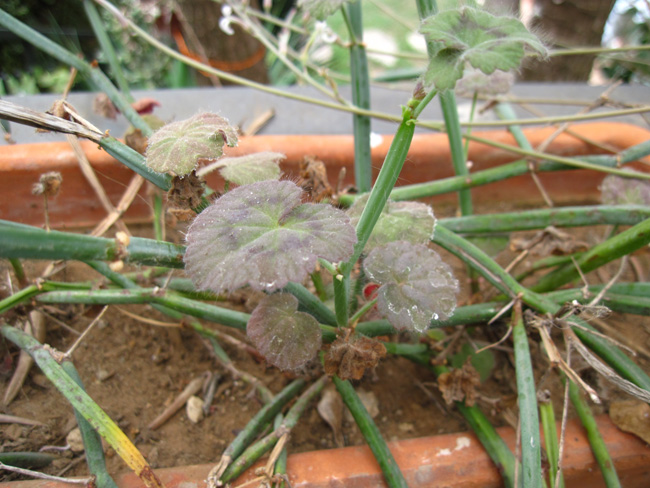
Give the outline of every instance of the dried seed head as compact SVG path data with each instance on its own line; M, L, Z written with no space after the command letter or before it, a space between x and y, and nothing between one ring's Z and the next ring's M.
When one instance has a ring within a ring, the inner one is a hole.
M49 198L56 196L60 189L62 182L62 175L58 172L48 172L41 175L38 183L34 184L32 190L32 194L37 195L43 195Z

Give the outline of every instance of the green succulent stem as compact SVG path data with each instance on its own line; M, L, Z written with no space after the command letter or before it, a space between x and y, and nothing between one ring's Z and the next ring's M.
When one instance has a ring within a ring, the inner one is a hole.
M127 245L120 243L115 239L111 239L56 231L48 231L35 227L8 221L0 220L0 257L11 258L67 260L99 260L112 261L122 259L130 262L158 266L181 268L183 264L184 247L165 242L160 242L150 239L132 237Z
M240 432L228 447L223 451L222 458L226 457L230 459L235 459L243 453L244 451L259 434L274 418L282 410L284 406L296 396L305 385L304 379L297 379L290 383L279 393L273 397L271 401L263 406Z
M283 435L289 433L297 423L300 418L309 404L322 390L328 380L327 376L323 376L307 388L300 396L288 412L279 427L259 441L249 447L239 456L235 462L230 465L221 478L222 482L228 482L235 479L263 455L270 450Z
M538 403L539 407L539 412L543 431L545 444L545 448L549 465L548 473L549 477L549 488L564 488L565 484L563 475L560 475L558 486L555 486L555 481L559 465L559 444L557 435L555 415L552 402L548 399L540 399Z
M601 470L607 488L619 488L622 486L619 479L612 459L609 453L606 445L600 433L595 419L588 405L582 396L578 387L575 383L569 382L569 394L572 404L586 431L592 451Z
M391 488L408 488L407 483L379 430L349 381L342 380L334 375L333 380L336 387L362 433L380 466L384 475L387 485Z
M526 288L520 284L490 257L472 243L448 230L444 226L440 226L436 231L433 241L449 251L471 266L490 283L510 298L520 298L524 303L541 313L553 316L559 311L560 306L548 298L540 294ZM640 387L650 391L650 377L618 348L614 346L606 340L592 333L593 327L577 317L570 317L569 322L580 325L573 330L583 343L590 348L622 376Z
M343 14L346 19L351 40L350 47L350 66L352 93L352 100L355 106L365 110L370 110L371 103L367 56L363 38L362 7L361 0L355 0L342 7ZM371 125L371 119L367 115L353 114L354 154L355 182L358 192L368 192L372 186L372 173L370 139Z
M650 217L650 207L641 205L599 205L595 206L558 207L522 211L440 219L438 224L455 233L470 234L500 233L542 229L550 226L559 227L574 227L604 225L637 225Z
M521 303L517 302L513 314L513 339L515 358L515 369L516 375L521 433L522 482L524 487L541 488L543 484L541 473L541 444L535 380L528 342L528 336L525 328L522 314Z
M650 243L650 217L594 246L583 254L573 263L568 263L559 269L544 276L531 290L537 292L544 292L553 290L578 278L581 272L585 274L621 257L632 253Z

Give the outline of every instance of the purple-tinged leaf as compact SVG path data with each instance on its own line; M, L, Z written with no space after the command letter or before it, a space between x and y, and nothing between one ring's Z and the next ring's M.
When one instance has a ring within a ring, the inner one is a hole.
M269 363L283 370L297 370L315 357L321 346L322 336L318 322L309 314L297 311L298 301L293 295L286 293L280 293L264 297L252 313L247 325L247 334L253 344Z
M382 285L379 289L377 305L379 311L396 329L423 332L430 326L431 320L445 319L451 316L456 306L456 295L459 289L458 281L454 278L450 266L442 261L437 253L423 245L415 245L405 241L396 241L373 250L364 261L364 269L369 279Z
M650 205L650 181L630 178L626 178L616 175L609 175L603 179L601 186L601 197L603 204L612 205ZM624 169L630 172L630 176L634 175L634 171L629 169Z
M364 249L367 254L375 248L397 240L407 241L416 244L427 244L433 236L435 227L436 219L430 206L423 203L406 201L402 202L396 202L388 200L379 218ZM352 226L356 226L368 200L368 194L356 199L347 212L350 217Z
M279 180L281 175L279 162L287 157L284 154L272 152L261 152L238 157L226 158L222 158L219 162L222 166L219 170L223 178L238 185L244 185L267 180Z
M186 270L198 289L212 291L218 294L232 291L247 285L256 290L273 291L283 287L290 281L301 282L316 268L318 257L334 262L349 259L357 239L355 231L344 212L325 204L301 204L302 190L290 181L265 181L239 187L227 193L198 215L188 231L187 240L188 244L185 256Z
M150 137L146 155L147 166L158 172L169 172L175 175L182 176L191 172L198 163L199 159L217 159L223 155L223 145L234 146L238 143L235 129L231 127L226 119L218 115L206 112L198 114L188 119L168 124L158 130Z

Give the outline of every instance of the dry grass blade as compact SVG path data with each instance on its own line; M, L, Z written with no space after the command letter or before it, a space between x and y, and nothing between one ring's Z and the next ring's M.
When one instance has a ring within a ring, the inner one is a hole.
M562 358L550 335L548 326L543 323L544 321L538 321L531 324L537 328L541 337L544 348L551 364L558 367L566 374L569 379L580 386L589 396L594 403L600 404L601 401L595 390L586 383Z
M68 134L66 138L73 150L77 158L82 173L93 189L104 209L110 214L117 213L116 210L105 191L80 144L78 139L76 136ZM131 235L128 229L124 223L118 220L117 224L118 228L129 235Z
M89 486L93 483L95 477L79 478L74 479L70 478L64 478L45 474L40 472L8 465L0 462L0 469L14 472L35 478L40 479L65 483Z
M101 236L123 215L132 203L145 180L142 176L135 174L132 179L117 205L114 209L92 232L91 235L96 236Z
M627 380L621 377L612 369L601 361L582 343L571 329L566 329L565 332L570 342L585 360L586 362L606 379L625 392L647 403L650 403L650 392L639 387Z
M14 400L21 388L34 362L31 356L26 352L21 349L16 369L6 390L3 400L4 406L8 405ZM25 331L42 343L45 339L46 331L44 315L38 311L32 311L29 316L29 320L25 322Z
M75 122L71 122L55 116L48 114L31 110L4 100L0 100L0 118L41 129L70 134L89 139L95 142L99 142L104 135L103 133L93 130Z
M21 417L5 414L0 414L0 423L13 423L22 425L35 426L46 426L41 422Z

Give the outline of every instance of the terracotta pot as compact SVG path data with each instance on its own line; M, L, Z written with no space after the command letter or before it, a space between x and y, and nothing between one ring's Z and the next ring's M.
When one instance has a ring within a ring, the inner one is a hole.
M36 225L43 224L42 199L31 194L31 188L41 174L48 171L62 172L64 182L61 194L48 205L52 226L69 228L93 225L105 216L105 211L79 169L74 153L67 143L46 143L0 147L0 218ZM388 444L411 487L501 487L501 477L473 434L463 433L393 442ZM367 447L350 447L290 455L288 468L292 486L308 488L343 487L359 488L384 486L379 466ZM284 168L291 178L297 176L304 155L314 155L326 162L330 181L336 182L342 167L347 171L346 183L352 184L353 139L349 136L258 136L242 139L238 148L229 151L230 155L269 150L286 153ZM554 154L572 156L602 153L604 145L618 151L650 139L650 132L634 125L614 123L595 123L571 126L575 135L562 134L546 150ZM605 415L597 421L625 487L650 487L650 447L636 437L619 431ZM409 184L447 177L453 175L446 135L415 135L399 184ZM605 486L583 430L577 422L571 421L567 429L564 467L568 486ZM603 176L589 170L541 174L545 187L557 202L594 200L598 198L598 186ZM82 141L82 146L112 201L116 203L133 175L130 171L92 143ZM496 202L505 200L524 202L539 201L538 191L528 175L471 190L477 203ZM199 488L203 485L211 465L159 469L157 473L168 488ZM489 168L518 159L510 153L480 144L471 143L469 153L473 171ZM126 221L149 221L150 209L146 199L136 199L126 215ZM4 483L4 488L65 488L63 483L36 481ZM393 138L386 136L372 153L374 167L377 172ZM532 146L538 145L554 132L553 128L525 130ZM515 146L515 141L506 130L475 134ZM116 479L120 488L141 487L142 483L134 474L123 474ZM499 428L499 432L514 451L516 434L509 428ZM251 468L239 481L251 480L255 468ZM208 183L219 184L218 177L211 175ZM455 200L455 195L446 195L440 199Z
M61 171L64 182L60 195L48 204L52 226L69 228L93 225L104 217L105 212L89 184L82 175L71 147L66 142L0 146L0 218L35 225L43 224L43 198L31 194L31 188L42 172ZM334 185L342 168L346 169L345 184L353 184L353 136L297 136L258 136L242 138L239 147L228 150L229 156L261 151L278 151L287 155L283 168L290 178L298 176L300 163L305 155L313 155L326 162L330 180ZM578 156L603 153L602 147L620 150L650 139L650 131L633 125L617 123L592 123L571 126L574 135L561 134L546 151L563 156ZM424 182L453 175L447 139L445 134L416 135L397 185ZM540 177L551 197L558 203L594 201L598 198L598 186L604 175L591 171L576 170L569 172L540 173ZM81 143L110 199L116 204L133 174L91 142ZM508 200L523 202L540 201L539 192L528 175L472 189L472 194L477 203L501 202L506 195ZM471 143L468 149L473 171L485 169L518 159L513 154L481 144ZM146 198L137 198L125 216L127 221L148 221L152 213ZM376 176L389 147L393 136L384 136L382 142L371 151ZM553 127L537 129L525 129L525 133L535 148L554 132ZM508 131L475 132L474 134L514 146L516 142ZM434 201L456 201L456 195L437 196ZM212 173L208 178L209 184L220 185L218 174Z
M469 432L406 440L388 444L410 487L419 488L448 487L452 488L471 487L489 488L502 486L501 476L474 435ZM290 483L295 488L372 488L385 486L379 466L367 446L362 446L309 452L288 456L288 471ZM621 432L611 422L607 416L599 416L597 420L600 431L610 452L622 484L627 488L644 488L650 485L650 447L635 436ZM599 469L591 452L585 432L578 421L572 420L567 424L564 463L565 480L568 487L584 487L597 488L605 486ZM155 470L167 488L201 488L206 485L205 480L212 465L198 465ZM4 483L2 488L69 488L63 483L40 480ZM115 477L119 488L142 488L142 482L132 472ZM514 452L515 446L515 431L507 427L496 429ZM236 486L255 477L254 470L264 464L258 463L241 476L232 486Z

